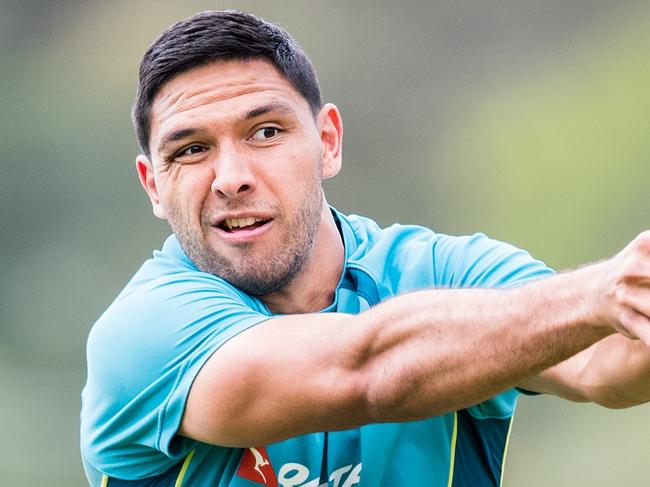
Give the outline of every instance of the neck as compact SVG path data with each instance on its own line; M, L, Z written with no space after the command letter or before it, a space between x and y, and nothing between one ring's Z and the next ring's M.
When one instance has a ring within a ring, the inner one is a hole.
M328 205L324 202L319 227L315 236L313 246L302 271L284 288L277 292L261 297L261 299L273 313L294 314L316 312L328 306L333 302L337 286L343 269L344 259L344 248L343 241Z

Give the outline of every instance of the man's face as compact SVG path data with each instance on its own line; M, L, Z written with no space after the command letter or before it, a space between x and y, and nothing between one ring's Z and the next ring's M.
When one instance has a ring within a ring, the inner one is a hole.
M307 102L270 63L260 60L244 61L220 61L182 73L163 86L152 104L150 149L151 161L141 155L137 162L141 181L152 201L154 212L158 217L167 219L186 253L201 270L220 276L250 294L263 296L281 289L300 273L309 257L322 221L323 208L322 177L332 177L340 167L340 119L335 107L326 104L315 122Z

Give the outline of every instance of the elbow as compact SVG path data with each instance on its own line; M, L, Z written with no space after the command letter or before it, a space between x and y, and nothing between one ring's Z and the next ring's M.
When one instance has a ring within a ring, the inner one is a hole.
M443 401L438 400L445 394L436 394L431 390L432 384L425 384L422 376L401 369L397 366L393 368L384 364L380 366L369 367L362 380L363 388L363 403L370 421L376 423L414 421L429 417L442 415L455 409L451 400Z
M365 334L364 339L354 348L354 352L349 354L350 359L347 363L348 370L355 378L352 383L356 402L366 423L378 423L411 421L444 414L453 410L458 398L444 393L454 389L448 387L453 378L451 374L446 373L446 368L431 362L428 351L422 352L416 347L406 347L402 344L409 338L401 336L369 340ZM415 357L419 352L422 356L421 361Z
M615 410L620 409L625 409L637 405L637 403L628 402L626 401L606 399L598 399L593 401L594 403L606 408Z
M641 401L629 394L629 392L615 386L609 385L604 386L590 387L586 395L587 399L592 402L608 409L623 409L635 406L641 404L646 401Z
M625 409L631 407L636 406L643 403L643 401L639 401L621 394L616 394L609 392L599 394L593 398L593 402L603 407L610 409Z
M609 409L623 409L635 406L645 402L636 397L635 392L608 374L604 374L601 367L595 367L587 365L583 367L575 378L573 391L581 396L580 402L590 402Z
M379 423L388 422L394 419L395 411L401 407L401 396L396 385L392 381L387 378L388 372L384 367L379 367L374 363L370 362L362 365L355 371L354 390L355 403L360 409L365 423Z

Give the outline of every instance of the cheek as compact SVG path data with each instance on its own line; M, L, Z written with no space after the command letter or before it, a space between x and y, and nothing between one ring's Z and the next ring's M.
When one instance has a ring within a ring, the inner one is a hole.
M285 200L289 200L297 198L302 192L303 188L311 183L316 173L313 169L311 161L308 162L303 154L286 154L285 152L280 163L273 165L273 170L265 171L264 182L272 193Z
M322 162L322 146L317 143L311 143L306 146L299 147L287 153L283 159L284 169L283 173L288 178L295 178L304 181L315 176L320 177Z
M206 170L201 171L202 167L180 167L175 173L169 175L165 186L164 197L169 212L176 215L185 214L185 218L193 219L193 214L198 217L206 197L210 194L211 189L212 179Z
M282 201L285 207L295 210L303 207L309 202L306 200L312 200L321 187L321 180L320 159L319 155L307 160L303 154L285 160L288 162L286 170L275 172L272 182L272 190Z

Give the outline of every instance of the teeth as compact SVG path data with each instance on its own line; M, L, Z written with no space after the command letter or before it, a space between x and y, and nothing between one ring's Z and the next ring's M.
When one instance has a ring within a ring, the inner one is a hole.
M230 229L239 227L240 228L252 225L257 222L264 221L260 218L254 217L246 217L248 218L230 219L225 219L225 225L230 231Z

